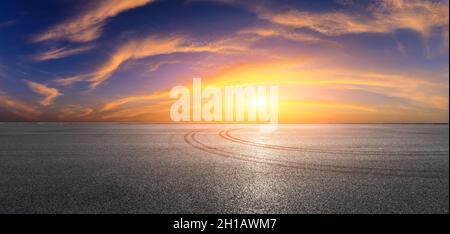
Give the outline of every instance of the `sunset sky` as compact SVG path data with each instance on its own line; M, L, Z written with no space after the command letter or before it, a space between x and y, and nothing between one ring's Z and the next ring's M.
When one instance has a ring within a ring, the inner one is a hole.
M221 86L255 84L276 85L280 87L280 121L304 123L417 122L449 122L449 1L395 0L364 1L350 0L319 1L221 0L50 0L45 1L1 0L0 5L0 121L129 121L161 122L170 121L168 109L174 100L170 99L168 92L175 85L191 85L192 77L201 77L205 83Z

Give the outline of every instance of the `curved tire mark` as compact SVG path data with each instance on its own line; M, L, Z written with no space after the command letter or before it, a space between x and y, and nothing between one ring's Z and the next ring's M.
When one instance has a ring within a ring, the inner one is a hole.
M235 153L207 145L197 139L196 135L205 130L197 130L189 132L184 135L184 141L193 147L202 151L223 157L235 159L243 161L272 165L282 167L325 172L330 172L350 174L376 175L383 176L406 177L431 178L445 178L445 174L448 175L448 171L413 170L405 169L378 168L362 167L356 167L340 166L317 164L301 163L290 161L279 160L263 158L240 153Z
M227 140L242 144L258 147L279 150L296 151L317 153L340 154L346 154L357 155L361 154L376 155L382 155L380 156L392 154L398 156L404 155L405 156L422 156L427 155L430 153L440 153L448 155L448 151L422 151L400 152L388 152L384 153L379 151L355 150L351 151L339 150L324 150L315 148L297 147L293 147L276 145L254 142L247 140L235 137L229 134L231 131L235 131L240 129L231 129L227 130L223 130L219 133L220 137L221 137Z

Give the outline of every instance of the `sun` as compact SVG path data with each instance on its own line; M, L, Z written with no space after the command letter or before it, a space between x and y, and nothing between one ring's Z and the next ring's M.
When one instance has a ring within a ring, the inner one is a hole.
M266 108L267 104L266 98L264 97L249 97L248 102L249 107L251 107L257 109L262 109Z

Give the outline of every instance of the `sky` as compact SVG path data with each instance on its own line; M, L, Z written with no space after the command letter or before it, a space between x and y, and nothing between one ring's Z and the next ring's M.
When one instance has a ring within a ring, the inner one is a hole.
M279 85L279 121L285 123L449 123L449 0L443 0L303 0L53 0L1 0L0 5L0 121L73 121L170 122L169 109L174 100L169 97L169 90L176 85L192 85L192 77L201 77L205 85Z

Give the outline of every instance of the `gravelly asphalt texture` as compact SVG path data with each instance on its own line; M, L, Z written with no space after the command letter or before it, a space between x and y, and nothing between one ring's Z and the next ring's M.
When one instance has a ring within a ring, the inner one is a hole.
M256 125L175 125L115 124L1 123L0 128L0 213L449 213L449 125L431 125L426 124L410 125L379 124L369 125L350 124L336 125L280 125L278 131L268 134L259 132Z

